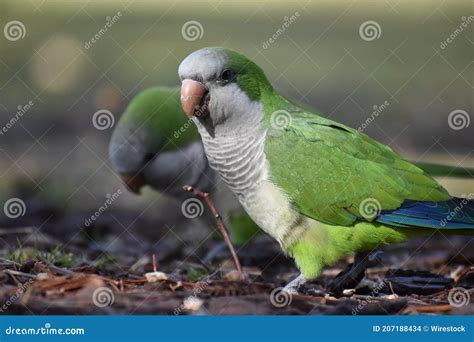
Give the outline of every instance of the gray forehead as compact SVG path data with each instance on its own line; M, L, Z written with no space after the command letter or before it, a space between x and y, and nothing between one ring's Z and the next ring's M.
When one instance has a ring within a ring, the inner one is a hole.
M194 52L187 56L181 63L179 67L178 74L181 79L201 77L204 80L208 80L220 74L228 60L227 54L222 50L206 48Z

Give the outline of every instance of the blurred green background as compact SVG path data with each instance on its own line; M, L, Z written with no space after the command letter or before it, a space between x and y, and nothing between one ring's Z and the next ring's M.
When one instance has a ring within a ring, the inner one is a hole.
M240 50L262 66L274 86L287 96L310 105L336 120L358 128L373 115L374 106L385 107L365 129L365 133L390 146L412 160L432 161L473 167L474 123L457 131L448 125L448 115L455 110L464 110L469 121L473 112L473 65L474 21L443 48L443 42L473 14L472 1L139 1L57 1L1 0L0 6L0 77L0 127L11 121L19 107L33 101L33 106L4 134L0 135L0 200L12 195L12 185L34 188L39 195L66 206L95 207L103 202L104 194L114 192L121 184L111 170L107 158L107 147L112 129L98 130L92 125L92 116L99 109L111 110L117 123L124 107L137 92L153 85L178 85L177 68L181 59L194 50L207 46L225 46ZM455 194L469 193L474 189L473 182L440 180ZM149 191L141 198L126 194L117 201L118 205L141 207L153 194ZM5 26L12 21L19 21L25 27L18 40L6 39ZM360 26L369 21L378 25L375 39L361 39ZM185 39L182 26L191 21L197 21L198 39ZM111 20L112 24L93 44L86 45ZM267 43L273 35L274 43Z

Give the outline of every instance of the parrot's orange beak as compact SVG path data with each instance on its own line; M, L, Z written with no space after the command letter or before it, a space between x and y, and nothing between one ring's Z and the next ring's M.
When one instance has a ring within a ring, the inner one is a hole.
M129 190L130 191L136 194L140 194L140 191L142 187L146 184L145 181L144 177L142 173L137 173L139 174L120 174L120 176L123 181Z
M209 93L206 87L200 82L194 80L188 79L182 80L181 91L181 95L180 97L183 110L189 118L194 116L201 117L208 115L209 113L208 107L209 103Z

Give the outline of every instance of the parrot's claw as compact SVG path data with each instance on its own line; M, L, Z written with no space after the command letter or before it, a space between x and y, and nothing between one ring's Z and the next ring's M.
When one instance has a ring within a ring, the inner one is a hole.
M382 253L381 251L377 251L372 253L364 252L356 253L353 264L350 265L338 275L328 284L327 289L330 293L337 294L341 294L344 289L355 288L365 276L365 271L367 268L379 263L380 263Z
M299 293L297 289L293 287L290 287L286 286L281 290L284 292L290 295L297 295Z
M377 264L382 262L384 254L382 251L377 251L368 255L368 260L372 263Z
M299 293L298 291L301 286L307 282L307 281L303 274L300 274L300 275L291 281L285 286L283 287L282 291L283 291L291 295L294 295Z

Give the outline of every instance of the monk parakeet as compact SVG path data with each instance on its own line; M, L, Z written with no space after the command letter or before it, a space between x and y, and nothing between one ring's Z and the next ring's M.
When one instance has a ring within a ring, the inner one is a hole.
M113 133L110 143L109 154L113 168L121 177L129 189L135 193L139 193L141 188L146 185L177 199L181 201L191 196L181 188L185 185L191 185L205 192L209 192L212 199L217 203L220 213L230 227L235 244L242 244L255 234L257 227L247 216L233 194L219 178L216 172L209 167L207 160L194 123L187 119L183 113L180 102L180 88L154 87L141 92L131 101L118 123Z
M306 280L318 278L324 266L333 264L343 257L358 251L370 251L387 244L402 242L415 235L428 234L438 229L446 233L474 234L474 203L473 199L454 198L439 184L421 169L401 157L387 146L379 143L359 131L296 105L276 92L260 67L240 53L224 48L205 48L192 53L183 60L178 71L181 82L181 100L184 111L197 125L209 163L220 175L239 200L252 219L267 233L277 240L285 252L293 258L302 274L284 288L289 292L295 292Z

